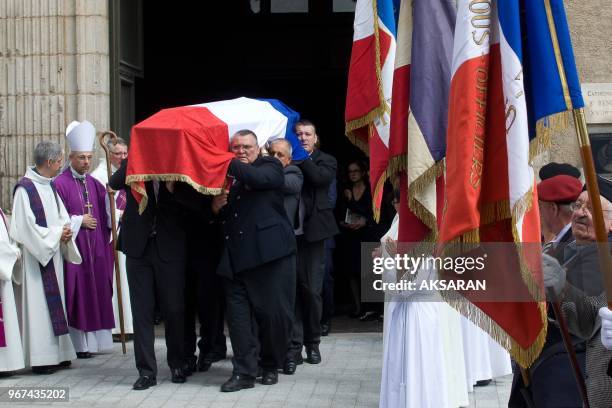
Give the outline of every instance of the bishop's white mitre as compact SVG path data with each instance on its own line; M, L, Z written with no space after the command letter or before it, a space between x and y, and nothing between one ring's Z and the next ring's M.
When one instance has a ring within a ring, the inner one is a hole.
M74 121L69 124L66 129L66 135L68 142L71 151L88 152L94 150L94 144L96 133L95 127L88 121L86 120L81 122Z

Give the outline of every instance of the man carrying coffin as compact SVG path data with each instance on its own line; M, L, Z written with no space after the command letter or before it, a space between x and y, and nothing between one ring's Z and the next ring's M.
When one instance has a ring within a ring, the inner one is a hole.
M222 392L230 392L253 387L259 364L263 371L262 384L269 385L277 383L278 379L277 369L282 366L290 340L295 294L295 257L296 245L293 229L286 214L282 189L284 184L283 166L276 157L258 157L259 149L256 135L251 130L241 130L231 137L230 147L235 156L230 163L228 173L235 180L228 194L217 195L211 204L213 212L220 216L225 244L217 272L224 277L227 313L226 317L233 351L233 376L220 387Z
M78 358L90 358L94 352L112 349L112 337L111 330L114 326L112 302L113 255L110 240L110 227L107 212L107 193L105 188L99 181L87 174L90 169L96 132L94 126L87 121L80 122L74 121L66 128L66 135L71 151L69 156L70 164L55 180L57 191L72 219L78 248L83 260L81 265L66 265L65 272L66 304L70 333Z
M123 252L118 252L122 294L122 302L125 334L133 334L133 325L130 301L130 295L126 272L126 258ZM111 171L112 175L120 168L122 160L128 157L128 147L126 142L121 138L116 138L106 143L110 153ZM115 193L115 202L117 227L120 228L120 221L126 205L126 191L122 189ZM101 184L106 186L108 183L107 162L105 157L101 157L99 166L91 172L91 176L98 180ZM113 311L115 319L115 327L112 333L116 335L120 333L119 312L119 308L116 293L116 283L113 278Z
M81 258L73 239L70 218L61 199L57 196L52 179L56 176L62 165L63 153L60 146L56 143L45 141L37 145L34 152L36 166L27 168L25 176L15 186L10 235L22 248L23 273L21 297L21 306L22 340L26 365L31 365L34 373L49 374L55 371L60 363L64 366L69 365L69 361L77 357L69 335L64 303L64 261L80 264Z

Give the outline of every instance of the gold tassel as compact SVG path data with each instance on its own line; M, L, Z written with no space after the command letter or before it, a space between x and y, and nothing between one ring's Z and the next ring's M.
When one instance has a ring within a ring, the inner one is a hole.
M197 184L188 176L180 174L140 174L138 175L131 175L126 177L126 183L142 195L142 198L139 204L139 214L143 213L148 203L148 197L145 190L138 186L137 182L143 182L155 180L160 181L167 181L184 182L188 184L197 191L202 194L209 195L216 195L222 193L222 188L215 188L207 187Z
M432 184L435 183L437 178L444 174L445 170L445 161L446 160L442 159L424 172L417 178L411 182L408 188L411 198L412 196L422 194L424 190Z
M558 133L568 128L569 126L571 111L563 111L540 119L536 124L536 138L530 142L529 160L531 164L535 158L542 153L548 151L551 147L553 134Z
M542 324L542 329L531 346L525 349L521 346L499 325L475 305L463 297L460 293L453 291L441 291L440 294L446 302L458 312L467 318L473 323L491 336L499 344L509 352L514 360L523 368L528 368L537 358L540 354L546 339L547 327L547 320L545 303L538 301L538 307Z
M483 226L497 222L506 219L510 219L512 216L510 208L509 200L503 200L498 202L486 203L482 204L480 210L480 225Z

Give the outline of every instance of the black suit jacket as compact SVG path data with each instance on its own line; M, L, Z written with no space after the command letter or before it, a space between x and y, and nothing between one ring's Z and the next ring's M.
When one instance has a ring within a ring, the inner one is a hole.
M305 206L304 229L304 238L309 242L319 241L333 236L338 233L338 229L333 212L333 206L330 202L328 196L328 192L330 185L336 177L337 162L335 158L316 149L308 158L298 165L303 172L304 179L301 197L304 201Z
M190 194L189 189L195 194L199 194L191 188L187 189L179 189L181 193L175 190L176 195L167 190L164 181L159 184L158 198L156 199L152 180L145 183L148 199L148 203L143 213L138 213L139 205L133 196L129 185L125 184L127 165L127 158L121 166L111 177L108 184L113 190L126 189L126 207L123 215L121 228L118 240L118 248L128 256L136 258L142 257L146 246L153 230L155 231L155 240L160 258L165 261L186 260L185 212L176 197L181 194Z
M284 197L282 189L284 184L283 167L278 159L271 157L261 157L251 164L245 164L236 159L231 161L228 173L236 179L228 196L228 204L221 210L220 215L225 246L218 269L218 274L230 278L243 271L254 268L292 254L296 251L295 237L284 208Z

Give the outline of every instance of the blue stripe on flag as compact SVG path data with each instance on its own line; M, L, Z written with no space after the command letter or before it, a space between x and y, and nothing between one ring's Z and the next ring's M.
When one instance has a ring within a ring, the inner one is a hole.
M295 124L299 121L300 117L299 113L290 108L282 102L276 99L270 99L260 98L259 100L270 103L274 109L278 111L283 115L288 118L286 131L285 134L285 138L291 143L293 152L292 157L293 160L303 160L308 157L308 153L304 150L295 133Z
M524 64L525 81L530 120L530 137L535 137L535 123L541 119L567 110L564 94L556 59L544 3L540 1L524 1L526 21L526 42L524 58ZM563 66L572 103L574 108L579 108L584 106L570 38L568 26L563 6L562 0L550 0Z
M520 12L519 0L501 0L497 2L498 12L498 17L500 22L501 30L507 42L522 64L523 59L522 46Z
M377 8L378 16L384 25L392 35L395 39L397 37L396 30L397 24L397 20L399 13L399 0L372 0L377 2Z

